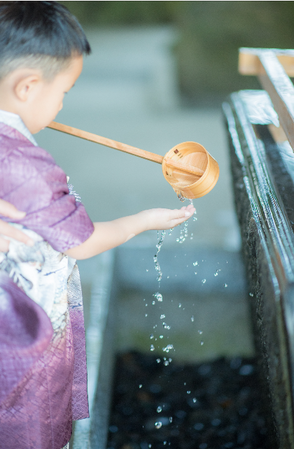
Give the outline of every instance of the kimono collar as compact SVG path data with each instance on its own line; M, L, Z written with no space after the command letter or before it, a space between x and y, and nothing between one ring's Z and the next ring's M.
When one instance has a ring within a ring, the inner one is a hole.
M32 135L25 125L21 118L16 114L6 111L0 110L0 122L1 122L15 129L23 135L35 146L37 146L37 143Z

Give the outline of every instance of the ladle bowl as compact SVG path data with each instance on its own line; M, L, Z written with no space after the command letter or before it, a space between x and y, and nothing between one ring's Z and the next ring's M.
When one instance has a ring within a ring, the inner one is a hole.
M172 148L163 158L162 167L163 174L165 178L173 188L177 195L184 198L193 199L201 197L205 195L211 191L215 185L219 177L219 167L217 162L201 144L195 142L187 141L179 144ZM176 163L179 163L187 168L196 168L203 172L202 175L193 174L188 171L184 172L175 166L171 166L166 162L171 160Z

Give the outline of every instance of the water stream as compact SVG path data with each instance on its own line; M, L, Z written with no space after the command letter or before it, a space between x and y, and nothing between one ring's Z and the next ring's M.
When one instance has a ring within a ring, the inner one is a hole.
M158 283L158 291L152 294L155 299L152 301L152 305L155 306L156 302L161 303L163 302L163 296L160 292L160 287L163 274L158 259L159 254L166 237L166 235L171 236L173 232L173 228L168 231L157 231L157 236L156 253L153 258L154 263L155 271L157 275L156 279ZM180 225L180 233L178 238L176 238L176 242L180 244L184 243L188 237L188 231L189 219ZM150 334L150 339L155 341L150 346L150 351L152 352L156 350L155 343L156 342L164 339L164 335L160 333L158 337L154 332ZM159 317L162 322L162 326L164 330L170 330L171 326L164 321L166 317L165 313L160 313ZM161 348L164 353L168 353L171 351L175 350L174 345L169 343ZM167 357L163 356L163 364L167 366L171 363L172 359L171 357ZM197 220L196 209L194 210L193 222ZM152 328L158 330L158 326L155 324ZM187 199L182 197L179 200L183 202ZM189 200L191 205L194 207L193 200ZM157 361L159 364L162 360L158 357ZM190 234L190 239L193 239L193 233ZM191 318L192 323L194 320L194 315ZM181 303L179 303L179 308L181 308ZM167 340L170 336L165 336ZM160 312L161 311L162 307L159 307ZM198 332L202 334L202 331L198 331ZM203 341L201 341L201 345L203 345Z

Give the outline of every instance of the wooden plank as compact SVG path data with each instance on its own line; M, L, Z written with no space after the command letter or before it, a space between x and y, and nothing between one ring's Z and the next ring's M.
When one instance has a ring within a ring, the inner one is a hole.
M268 49L240 48L239 53L239 62L238 69L240 74L245 75L258 75L260 68L260 62L258 54L260 54L265 51L269 51ZM294 77L294 50L288 50L270 49L270 51L274 53L283 67L288 76Z
M275 54L269 51L270 52L264 52L258 56L263 70L261 70L258 76L260 82L262 86L268 93L272 101L274 107L279 117L280 123L287 137L292 149L294 149L294 87Z
M239 68L244 72L248 69L247 73L252 72L257 75L262 86L268 93L279 118L280 123L284 131L293 150L294 150L294 86L287 74L278 57L277 50L273 49L240 49L240 63ZM294 60L294 52L289 50L288 56ZM283 56L286 57L285 53Z

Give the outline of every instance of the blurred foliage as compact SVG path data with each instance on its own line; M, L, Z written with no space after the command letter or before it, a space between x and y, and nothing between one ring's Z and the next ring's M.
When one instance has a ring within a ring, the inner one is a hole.
M177 24L181 31L181 39L176 50L182 91L186 97L192 101L204 97L222 96L236 90L251 88L261 88L256 78L239 75L237 70L238 60L238 48L243 47L278 48L294 48L294 2L265 1L241 2L209 2L185 2L185 7L177 20Z
M233 91L248 88L258 88L259 84L255 77L246 77L239 75L237 70L238 52L239 47L294 48L294 2L290 1L141 1L83 1L71 2L63 2L78 18L84 27L91 26L135 26L169 24L174 26L179 32L179 38L178 43L174 49L178 65L179 82L183 98L189 103L193 104L202 100L215 100Z
M78 19L83 26L103 25L108 26L138 25L145 24L151 25L154 24L164 24L173 22L178 8L181 2L165 1L68 1L62 2Z

